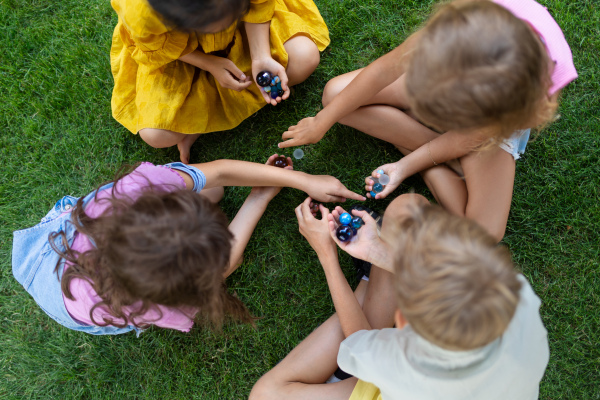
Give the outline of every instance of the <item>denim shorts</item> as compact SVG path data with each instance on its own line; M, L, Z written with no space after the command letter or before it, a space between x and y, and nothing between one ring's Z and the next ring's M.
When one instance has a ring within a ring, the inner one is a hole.
M519 130L513 133L511 137L507 139L504 139L500 146L504 150L513 156L515 161L519 159L522 154L524 154L530 135L530 128L525 130Z

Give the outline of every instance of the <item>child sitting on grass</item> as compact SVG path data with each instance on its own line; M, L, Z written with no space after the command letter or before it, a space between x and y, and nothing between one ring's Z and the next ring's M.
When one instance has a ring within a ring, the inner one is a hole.
M315 176L292 170L292 162L289 157L287 170L272 166L276 155L272 155L266 165L232 160L221 160L190 166L175 162L161 167L144 162L133 171L81 198L64 196L37 226L14 233L12 261L14 275L50 317L68 328L93 334L117 334L134 330L138 332L152 325L188 332L196 317L210 320L218 325L226 314L245 322L251 322L251 316L242 303L225 290L224 281L241 263L243 252L256 225L271 200L284 185L302 190L323 201L344 201L346 197L360 200L365 198L348 190L336 179L330 176ZM229 226L226 217L216 204L223 197L223 186L255 186Z
M305 339L281 362L259 380L251 392L250 399L329 399L372 400L381 399L460 400L491 399L533 400L538 398L539 386L549 359L547 335L539 314L540 301L525 278L516 272L507 249L496 245L495 240L474 222L450 214L417 195L403 195L394 200L384 218L381 239L377 234L375 221L364 211L353 211L367 223L358 232L358 238L339 245L353 256L370 261L375 265L395 272L394 279L380 287L392 286L396 296L395 328L375 329L372 321L373 309L390 307L379 290L373 290L371 298L353 294L338 264L337 253L333 247L335 221L344 210L338 208L331 214L322 206L323 220L316 220L305 204L297 209L300 230L315 250L323 266L337 313ZM338 366L354 377L339 382L324 384Z
M377 167L366 181L366 190L370 192L381 168L392 180L375 198L381 199L389 195L408 177L420 173L439 204L452 213L475 220L499 241L504 237L512 198L516 161L524 152L532 128L548 124L555 116L560 90L577 77L570 48L560 28L546 9L533 0L457 0L441 7L429 20L425 27L412 35L398 47L363 69L340 75L327 83L323 96L324 109L313 118L304 119L284 133L280 148L318 142L334 123L339 122L395 145L404 156L400 161Z

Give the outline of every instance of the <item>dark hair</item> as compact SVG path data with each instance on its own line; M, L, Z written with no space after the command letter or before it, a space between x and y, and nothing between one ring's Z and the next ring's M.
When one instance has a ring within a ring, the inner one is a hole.
M230 24L239 19L247 12L250 6L250 0L148 0L149 3L156 12L161 15L167 24L179 30L190 31L200 30L212 23L230 18Z
M428 22L409 61L406 83L411 109L420 120L442 132L453 129L497 127L490 136L497 138L510 136L515 130L528 128L548 122L555 116L556 104L549 101L547 93L550 86L550 61L544 46L531 28L505 8L490 1L474 1L463 4L451 4L443 6Z
M105 211L99 218L91 218L85 212L82 198L73 210L71 220L79 234L85 235L95 244L94 248L80 254L69 247L64 232L51 234L50 243L60 236L66 249L63 253L53 246L62 259L57 263L56 271L65 259L73 264L63 273L61 284L62 291L67 298L75 300L69 288L72 279L87 279L102 300L90 309L90 318L96 325L124 327L130 324L144 328L148 324L138 324L135 319L157 305L179 308L193 307L198 310L197 320L208 320L220 327L226 314L244 322L252 322L252 317L241 301L229 294L225 288L223 275L230 263L230 254L233 237L229 230L226 216L216 205L196 193L184 190L168 192L151 185L134 201L118 191L115 184L109 198L98 200L111 202ZM115 318L106 318L102 321L95 321L93 311L100 306ZM122 307L137 304L134 312L127 314Z

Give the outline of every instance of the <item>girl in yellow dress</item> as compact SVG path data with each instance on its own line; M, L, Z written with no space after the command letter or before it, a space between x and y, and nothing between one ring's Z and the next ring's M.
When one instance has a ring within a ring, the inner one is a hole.
M276 105L290 96L289 87L305 80L316 68L320 60L319 51L324 50L329 43L328 30L313 0L112 0L111 4L118 16L118 23L113 33L111 53L111 67L115 83L111 104L114 118L135 134L139 132L145 142L156 148L178 146L182 162L188 163L190 147L200 134L232 129L267 103ZM253 82L253 78L264 69L281 78L284 95L273 100Z

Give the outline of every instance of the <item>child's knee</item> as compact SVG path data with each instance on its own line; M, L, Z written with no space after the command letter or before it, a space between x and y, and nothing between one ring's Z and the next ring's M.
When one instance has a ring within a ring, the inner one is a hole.
M424 205L430 204L428 200L423 196L418 194L412 193L407 193L399 196L390 203L385 212L384 224L386 220L395 220L400 218L411 213L411 209L414 207L420 207Z
M139 131L139 136L148 144L152 147L157 148L161 148L170 147L176 145L180 141L182 134L179 133L161 129L148 128L144 128Z
M269 377L269 372L258 380L253 387L249 396L248 400L263 400L276 399L280 398L277 394L277 388L273 381Z
M328 105L333 99L336 96L347 86L347 82L345 80L342 76L338 76L328 81L323 91L322 103L324 107Z
M315 43L309 38L305 36L297 36L289 40L290 45L285 47L289 57L288 68L288 78L293 85L300 83L308 78L314 71L320 63L320 55L319 50Z

